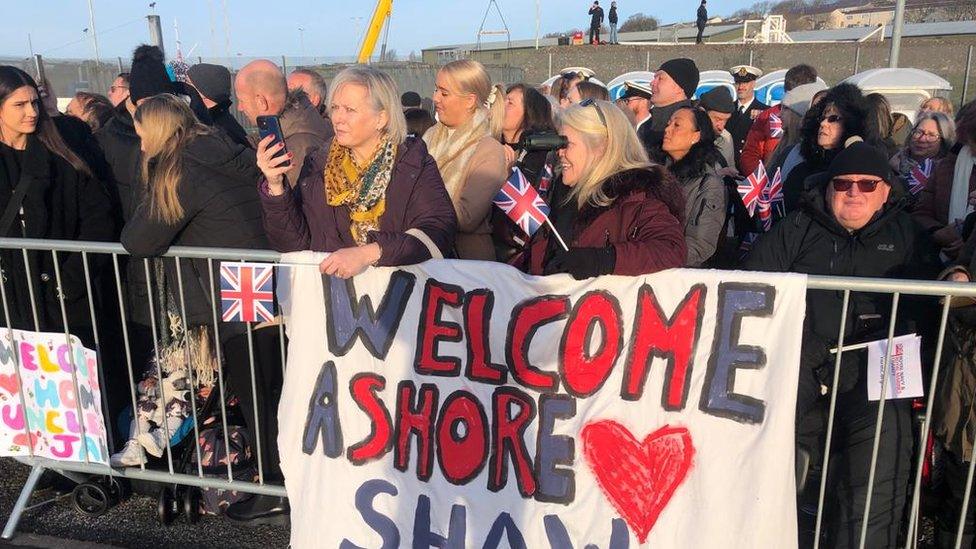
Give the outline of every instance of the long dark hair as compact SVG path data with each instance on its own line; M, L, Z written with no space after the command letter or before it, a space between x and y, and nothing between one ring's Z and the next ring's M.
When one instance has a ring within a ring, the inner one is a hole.
M53 121L40 103L40 94L35 80L28 74L22 70L12 66L0 65L0 106L17 90L25 86L33 88L38 97L37 108L38 123L34 134L47 149L67 162L76 170L91 177L91 171L87 164L68 147L58 131Z
M714 166L719 160L720 154L715 144L716 136L710 119L706 111L700 108L686 107L675 110L671 117L683 110L691 111L695 125L695 130L700 133L700 140L692 146L683 158L670 165L670 170L680 181L703 176L710 166Z
M829 90L818 103L810 108L804 118L801 131L800 151L805 161L817 165L825 165L832 159L833 154L843 149L845 143L850 137L859 136L867 143L877 145L879 138L873 127L868 122L869 104L859 88L852 84L838 84ZM830 152L819 146L817 138L822 116L831 104L837 109L843 119L843 131L839 147Z
M554 132L555 128L551 104L538 90L524 83L518 83L510 86L506 89L506 94L518 91L522 92L524 114L521 126L519 129L522 135L531 133Z

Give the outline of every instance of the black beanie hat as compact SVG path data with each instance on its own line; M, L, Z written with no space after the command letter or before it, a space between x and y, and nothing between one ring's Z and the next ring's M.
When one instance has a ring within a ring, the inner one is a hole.
M155 46L141 45L134 52L129 79L130 97L133 102L162 93L173 93L172 83L166 71L164 63L164 56L161 50Z
M698 86L700 75L697 67L693 60L686 58L677 58L666 61L660 66L659 70L668 74L682 89L685 93L687 98L692 98Z
M707 111L713 111L725 114L731 114L735 108L730 91L723 86L719 86L701 95L699 103L700 107Z
M891 171L888 160L884 154L877 148L859 140L840 151L828 167L828 177L832 179L839 176L857 174L872 175L883 179L890 184L891 180Z
M231 76L230 72L226 67L219 65L204 63L200 63L189 68L187 73L193 85L199 92L204 97L216 103L222 103L230 100L231 86Z

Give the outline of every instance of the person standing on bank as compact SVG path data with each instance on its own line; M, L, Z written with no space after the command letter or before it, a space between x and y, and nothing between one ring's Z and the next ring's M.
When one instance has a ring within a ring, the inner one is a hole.
M678 58L664 62L654 74L654 78L651 84L651 101L652 105L650 127L647 131L646 137L643 141L650 157L654 159L661 157L661 146L664 135L664 130L670 120L672 114L678 109L692 106L690 99L694 94L698 86L700 74L697 66L691 59L683 58Z
M686 249L682 226L684 200L672 177L661 167L651 163L624 114L610 102L588 100L564 110L558 118L559 133L567 138L569 145L558 152L563 170L555 181L549 202L551 209L550 219L570 249L566 252L552 234L550 227L544 226L534 234L525 254L518 258L516 266L533 275L567 273L578 280L608 274L635 276L683 266L686 259Z
M588 12L591 18L589 33L589 43L592 45L599 45L601 41L600 33L604 17L604 12L598 0L595 0Z
M505 106L504 90L498 85L493 85L485 68L477 61L459 60L447 64L438 71L433 99L439 122L424 135L424 139L437 165L457 215L457 234L454 249L458 258L493 261L495 257L490 220L494 197L507 179L509 171L504 149L501 143Z
M730 71L734 80L736 92L736 100L732 118L728 121L727 128L733 139L734 152L737 167L746 138L756 117L763 111L770 108L755 98L755 87L757 78L763 75L763 71L755 67L744 65L731 67ZM741 174L749 175L744 171L740 169Z
M697 13L696 24L698 31L696 38L696 44L701 44L703 41L703 34L707 24L708 17L706 5L706 0L701 0L700 6L698 8Z
M609 44L619 44L618 40L617 31L618 20L617 5L617 1L612 1L608 15L609 33Z

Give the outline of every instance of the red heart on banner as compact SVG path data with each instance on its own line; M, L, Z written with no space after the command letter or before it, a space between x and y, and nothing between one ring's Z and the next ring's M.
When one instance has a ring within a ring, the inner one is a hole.
M18 382L15 374L8 375L4 375L0 374L0 388L8 392L9 394L14 395L18 393Z
M677 489L685 479L691 467L694 449L689 431L683 427L673 427L666 425L644 438L643 442L638 442L628 429L613 420L602 420L586 424L581 433L584 457L606 496L643 544L660 515Z
M17 445L25 446L29 446L29 439L26 434L22 433L15 435L12 442Z

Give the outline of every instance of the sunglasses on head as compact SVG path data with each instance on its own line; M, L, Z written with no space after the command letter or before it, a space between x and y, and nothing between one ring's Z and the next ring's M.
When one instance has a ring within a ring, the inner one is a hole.
M578 104L582 107L586 107L593 106L596 110L603 126L606 128L608 127L606 119L601 109L594 99L588 98L583 100Z
M827 116L822 116L820 119L821 122L825 121L829 123L835 123L839 122L843 120L842 116L835 114Z
M832 188L837 192L847 192L856 184L861 193L870 193L875 191L878 185L883 180L879 179L855 179L839 178L840 177L831 179Z

